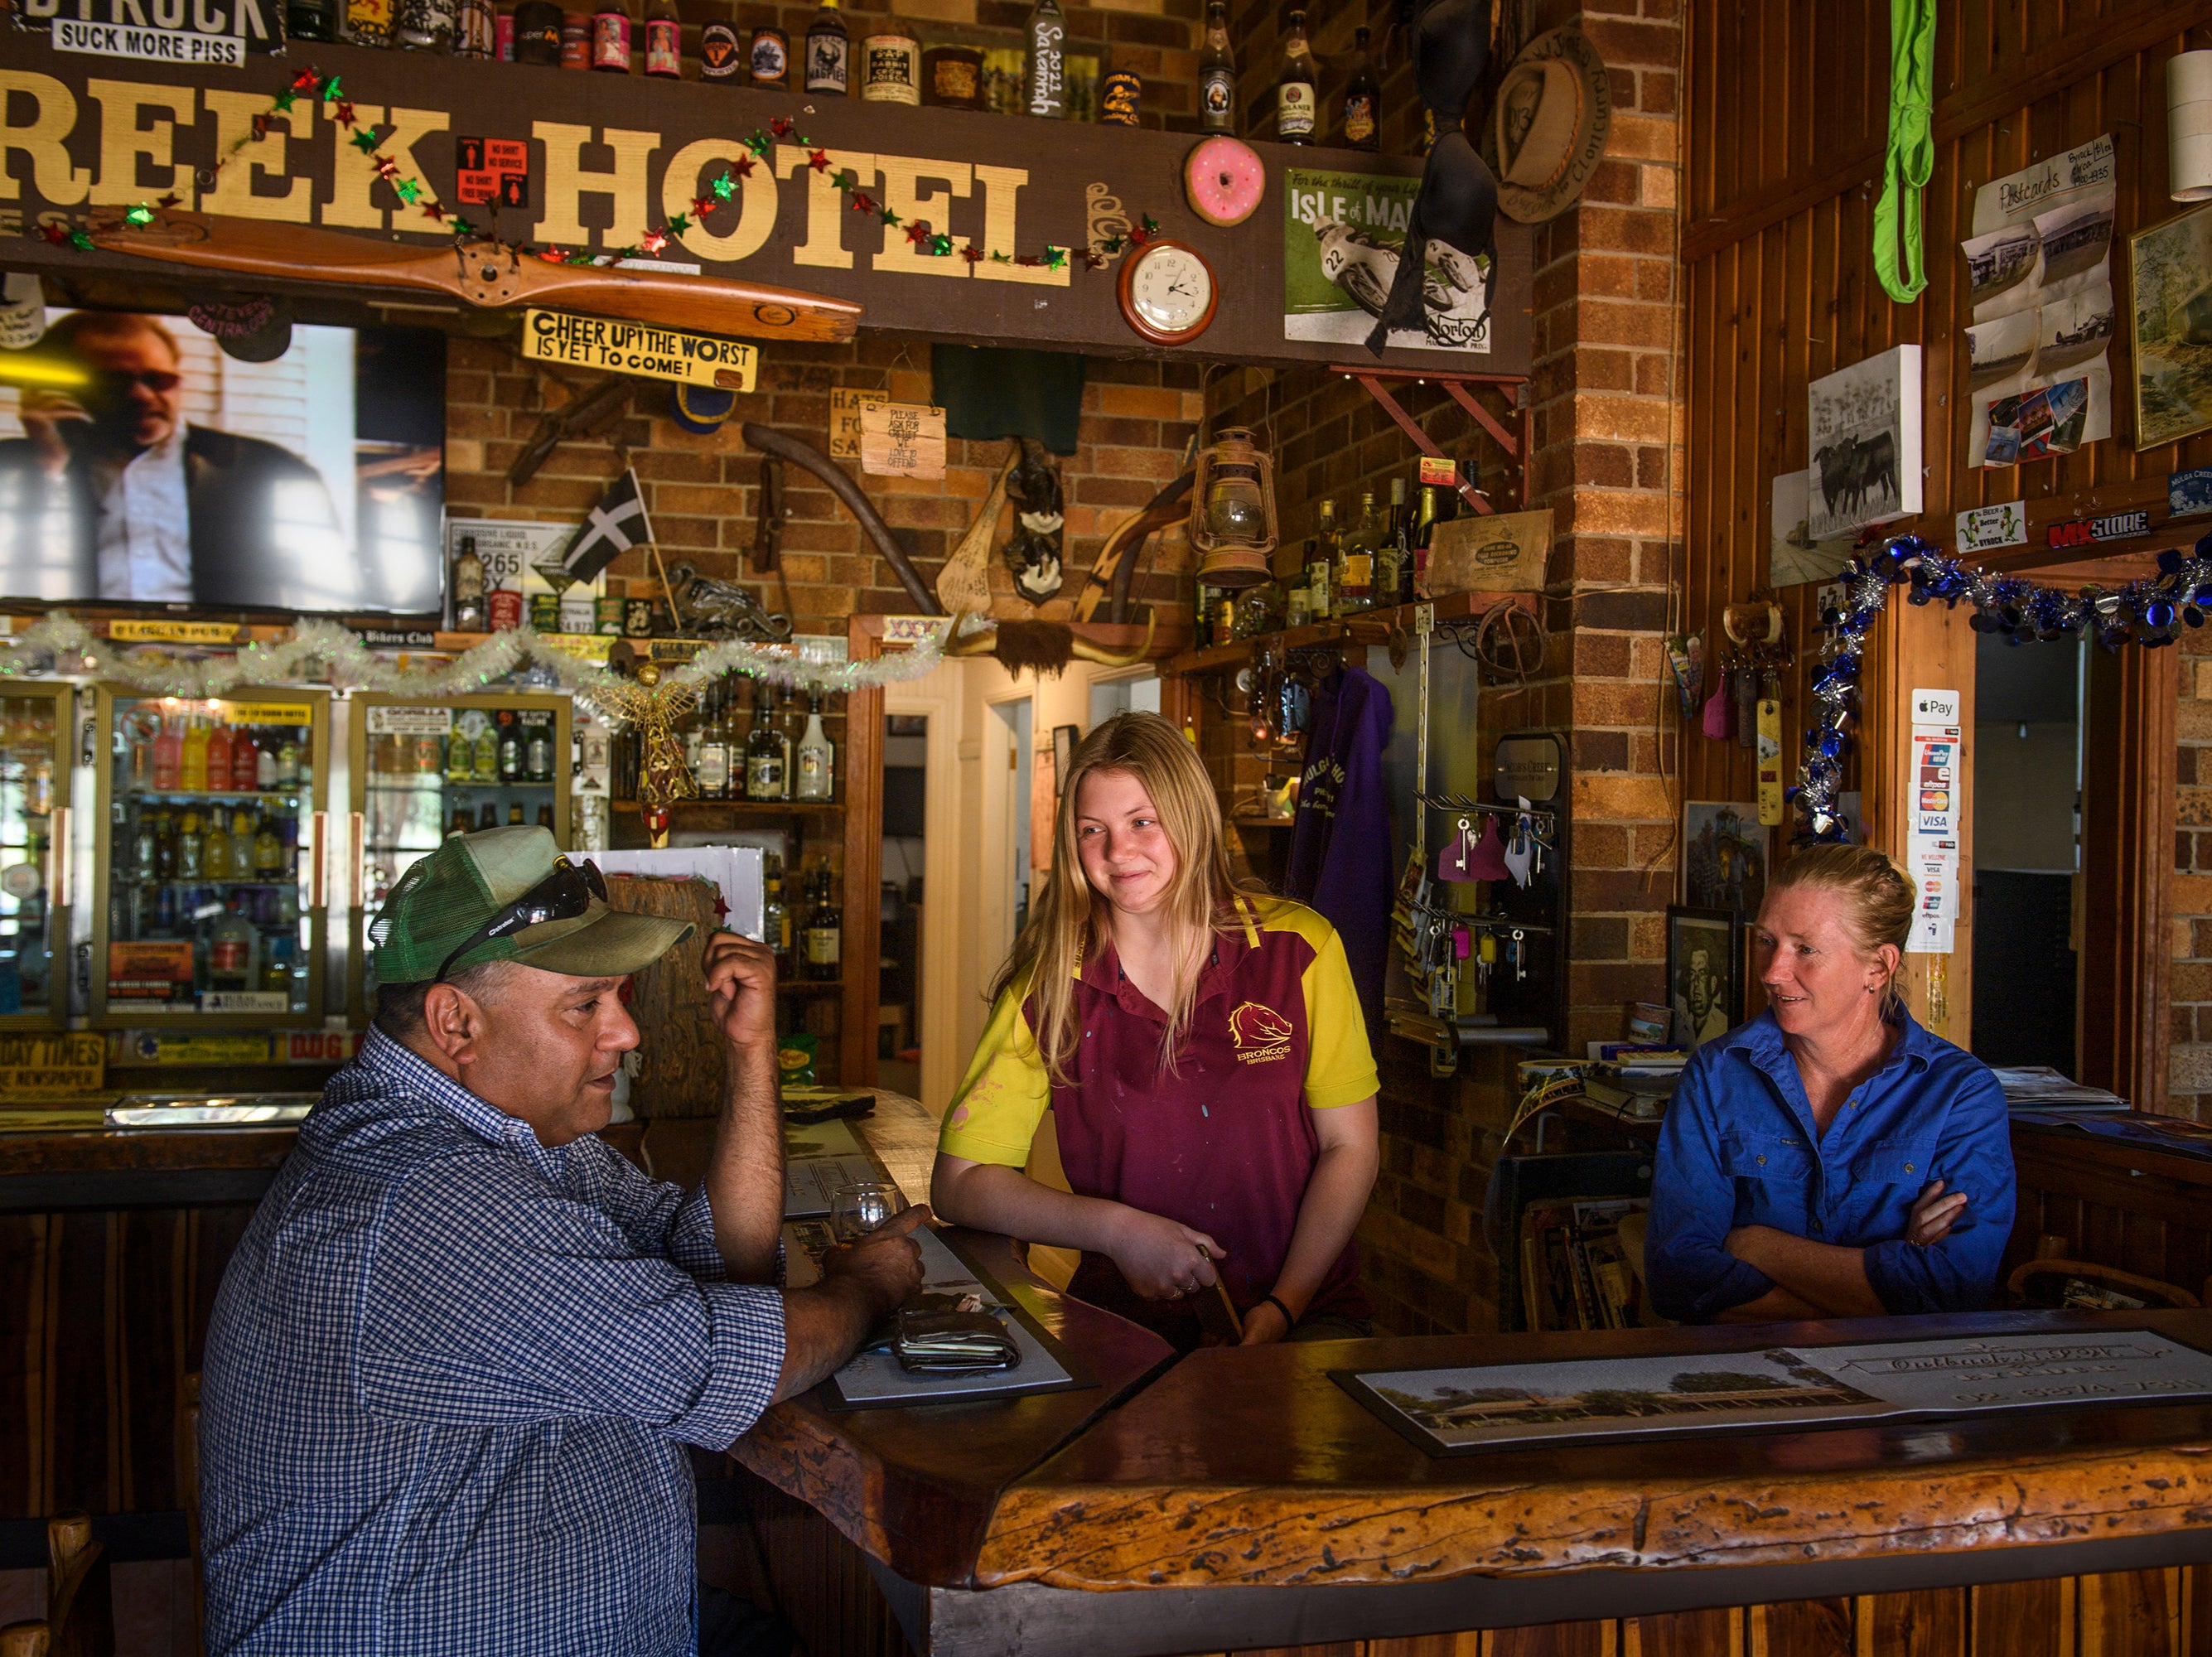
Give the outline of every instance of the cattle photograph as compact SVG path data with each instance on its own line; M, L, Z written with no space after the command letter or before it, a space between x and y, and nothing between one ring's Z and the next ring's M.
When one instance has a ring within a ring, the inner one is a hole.
M1816 542L1920 511L1923 467L1920 456L1920 349L1903 344L1874 358L1811 382L1808 391L1808 446L1811 472L1807 531Z

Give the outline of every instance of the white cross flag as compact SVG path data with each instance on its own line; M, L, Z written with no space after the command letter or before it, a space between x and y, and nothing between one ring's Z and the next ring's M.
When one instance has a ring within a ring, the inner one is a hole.
M592 508L562 555L559 567L573 582L593 580L617 555L653 541L653 534L635 470L627 468L598 506Z

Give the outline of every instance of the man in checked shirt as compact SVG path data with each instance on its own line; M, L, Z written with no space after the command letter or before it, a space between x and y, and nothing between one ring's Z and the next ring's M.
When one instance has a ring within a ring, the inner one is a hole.
M831 1373L919 1280L918 1208L828 1262L816 1288L778 1289L784 1159L774 1055L774 958L762 944L720 932L706 950L704 992L727 1045L729 1084L711 1162L698 1190L653 1182L593 1134L609 1121L613 1071L640 1035L618 997L624 980L690 933L688 923L610 910L597 868L569 865L545 829L512 828L449 839L402 877L373 930L380 988L375 1023L357 1059L331 1080L226 1272L207 1338L201 1435L207 1648L216 1654L683 1654L699 1649L694 1489L686 1445L725 1448L775 1402Z

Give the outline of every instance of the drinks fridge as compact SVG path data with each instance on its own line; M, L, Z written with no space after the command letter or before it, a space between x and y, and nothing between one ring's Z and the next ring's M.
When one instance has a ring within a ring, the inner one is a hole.
M368 935L390 889L410 866L453 833L507 826L547 827L564 849L570 844L571 703L566 695L518 693L462 695L434 704L366 693L349 697L348 756L352 811L346 830L350 867L348 1010L349 1023L363 1026L374 1011L375 987Z
M70 761L74 725L73 685L9 681L0 692L0 1027L60 1027L68 1011L66 973Z
M220 700L183 700L103 685L95 689L100 812L106 831L95 843L88 1011L94 1026L221 1028L320 1025L325 930L324 853L330 705L328 692L307 689L243 689Z

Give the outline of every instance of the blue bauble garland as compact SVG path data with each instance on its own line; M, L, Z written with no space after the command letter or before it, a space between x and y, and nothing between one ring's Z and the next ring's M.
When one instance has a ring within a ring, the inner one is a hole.
M1844 758L1854 748L1864 644L1893 586L1904 586L1910 604L1972 604L1969 623L1976 631L2002 634L2008 645L2093 637L2106 651L2130 644L2153 648L2172 645L2180 627L2202 628L2212 602L2212 535L2207 535L2190 554L2173 549L2158 554L2159 574L2114 589L2088 585L2071 593L2018 576L1985 572L1963 564L1917 536L1895 537L1875 551L1851 560L1839 576L1845 592L1842 605L1824 610L1820 620L1832 638L1810 686L1814 718L1808 726L1796 785L1790 792L1798 814L1800 841L1842 841L1847 832L1837 804Z

